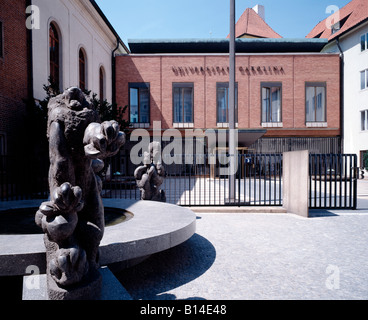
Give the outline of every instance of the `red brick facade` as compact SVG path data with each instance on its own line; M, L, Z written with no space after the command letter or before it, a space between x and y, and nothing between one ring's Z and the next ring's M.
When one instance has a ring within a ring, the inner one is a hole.
M260 54L248 55L244 54L237 57L237 68L239 129L255 129L262 128L261 113L261 82L282 82L282 127L272 128L267 128L267 137L335 137L340 135L340 59L338 55L322 54ZM131 55L117 57L117 101L118 105L124 106L129 104L129 83L136 82L143 82L150 83L150 124L152 129L153 121L162 121L162 129L173 128L173 83L190 82L194 83L194 128L217 128L216 82L229 82L228 68L229 64L228 56L224 55ZM306 125L306 82L321 82L326 84L327 105L326 109L327 127L311 128Z
M0 59L0 134L6 141L6 153L11 153L16 146L17 131L22 125L20 121L24 118L25 110L25 106L22 100L28 97L28 47L26 21L26 0L15 0L13 1L0 1L0 20L2 23L2 31L3 45L3 55ZM5 150L0 150L1 153Z

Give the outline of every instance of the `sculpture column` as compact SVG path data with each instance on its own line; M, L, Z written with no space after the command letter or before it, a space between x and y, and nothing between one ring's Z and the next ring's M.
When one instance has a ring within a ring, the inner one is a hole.
M99 246L104 233L104 209L101 197L101 180L96 174L104 167L103 160L116 154L125 142L125 135L120 130L118 123L114 121L99 123L99 117L90 100L79 88L70 88L60 95L50 100L48 107L48 131L50 163L49 175L50 201L43 203L36 214L36 223L43 229L47 260L47 284L49 299L54 300L99 299L101 290L101 276L98 271L99 265Z

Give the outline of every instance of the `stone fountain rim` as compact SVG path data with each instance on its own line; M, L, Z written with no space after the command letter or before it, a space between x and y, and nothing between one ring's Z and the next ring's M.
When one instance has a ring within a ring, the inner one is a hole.
M103 266L143 257L169 249L189 239L196 232L196 215L189 209L165 203L148 201L140 201L120 199L103 199L105 207L124 209L132 213L134 217L126 222L114 226L106 227L104 237L100 245L100 261ZM43 241L43 234L28 234L26 235L0 235L0 276L9 276L24 275L28 266L37 266L41 273L45 273L46 267L45 249ZM28 201L6 202L0 204L0 211L15 209L38 207L43 201L39 200L26 200Z

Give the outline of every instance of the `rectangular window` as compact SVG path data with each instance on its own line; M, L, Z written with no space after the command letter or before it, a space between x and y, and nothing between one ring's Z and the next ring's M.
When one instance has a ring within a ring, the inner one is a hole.
M365 71L361 71L360 73L361 77L360 76L361 80L360 82L361 84L361 90L365 89Z
M368 130L367 123L368 117L367 119L368 115L368 110L363 110L365 111L361 111L361 131L365 131Z
M363 111L361 111L360 114L360 129L361 131L365 131L367 127L366 126L367 121L366 120L366 114L365 110Z
M365 34L361 36L361 52L365 51L367 49L367 45L366 36L368 36L368 33L367 35Z
M360 74L361 82L360 80L361 84L361 90L363 90L367 88L368 88L368 69L361 71Z
M262 123L281 122L282 120L282 83L261 83L261 92L262 98L261 96L262 106Z
M229 121L229 83L227 82L225 83L217 83L217 123L228 123ZM238 121L238 85L236 82L235 87L235 123L239 122Z
M326 122L326 83L306 83L306 122Z
M150 123L150 83L129 83L129 95L130 117L130 121L132 124L137 123L143 123L147 124Z
M0 23L0 58L3 58L4 54L3 43L3 24L1 20Z
M360 39L361 39L361 52L366 51L364 50L368 50L368 32L367 34L363 34Z
M193 115L194 105L193 101L194 99L194 83L173 83L173 123L193 123L194 119Z

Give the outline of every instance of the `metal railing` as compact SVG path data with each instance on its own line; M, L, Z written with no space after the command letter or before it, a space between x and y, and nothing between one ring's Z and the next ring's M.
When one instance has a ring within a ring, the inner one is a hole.
M309 180L310 187L309 190L309 208L340 209L357 209L357 180L358 176L357 167L357 155L351 154L310 154L309 159L309 171L310 169Z
M282 154L276 154L239 154L235 183L235 199L229 199L229 176L223 172L226 167L227 155L223 154L209 155L174 155L175 163L169 165L165 164L165 168L167 175L161 188L165 191L167 202L183 206L218 206L222 205L243 206L282 206ZM113 174L109 180L104 183L103 197L109 197L135 199L140 199L140 193L135 184L134 177L129 178Z
M161 188L166 192L167 202L183 206L220 206L224 205L239 206L282 206L283 202L282 198L283 188L282 178L283 158L282 154L239 154L235 183L235 199L229 199L229 176L223 173L221 169L226 168L226 154L214 155L177 155L175 164L165 165L167 176ZM309 209L357 209L357 180L359 175L357 167L357 155L349 154L309 154ZM49 163L41 160L36 164L32 164L20 158L5 156L0 156L0 201L35 199L46 199L49 195L47 175ZM118 171L117 164L128 164L128 153L123 153L113 160L117 163L112 166L111 173L108 179L104 179L102 194L104 198L140 199L140 191L137 187L134 177Z

